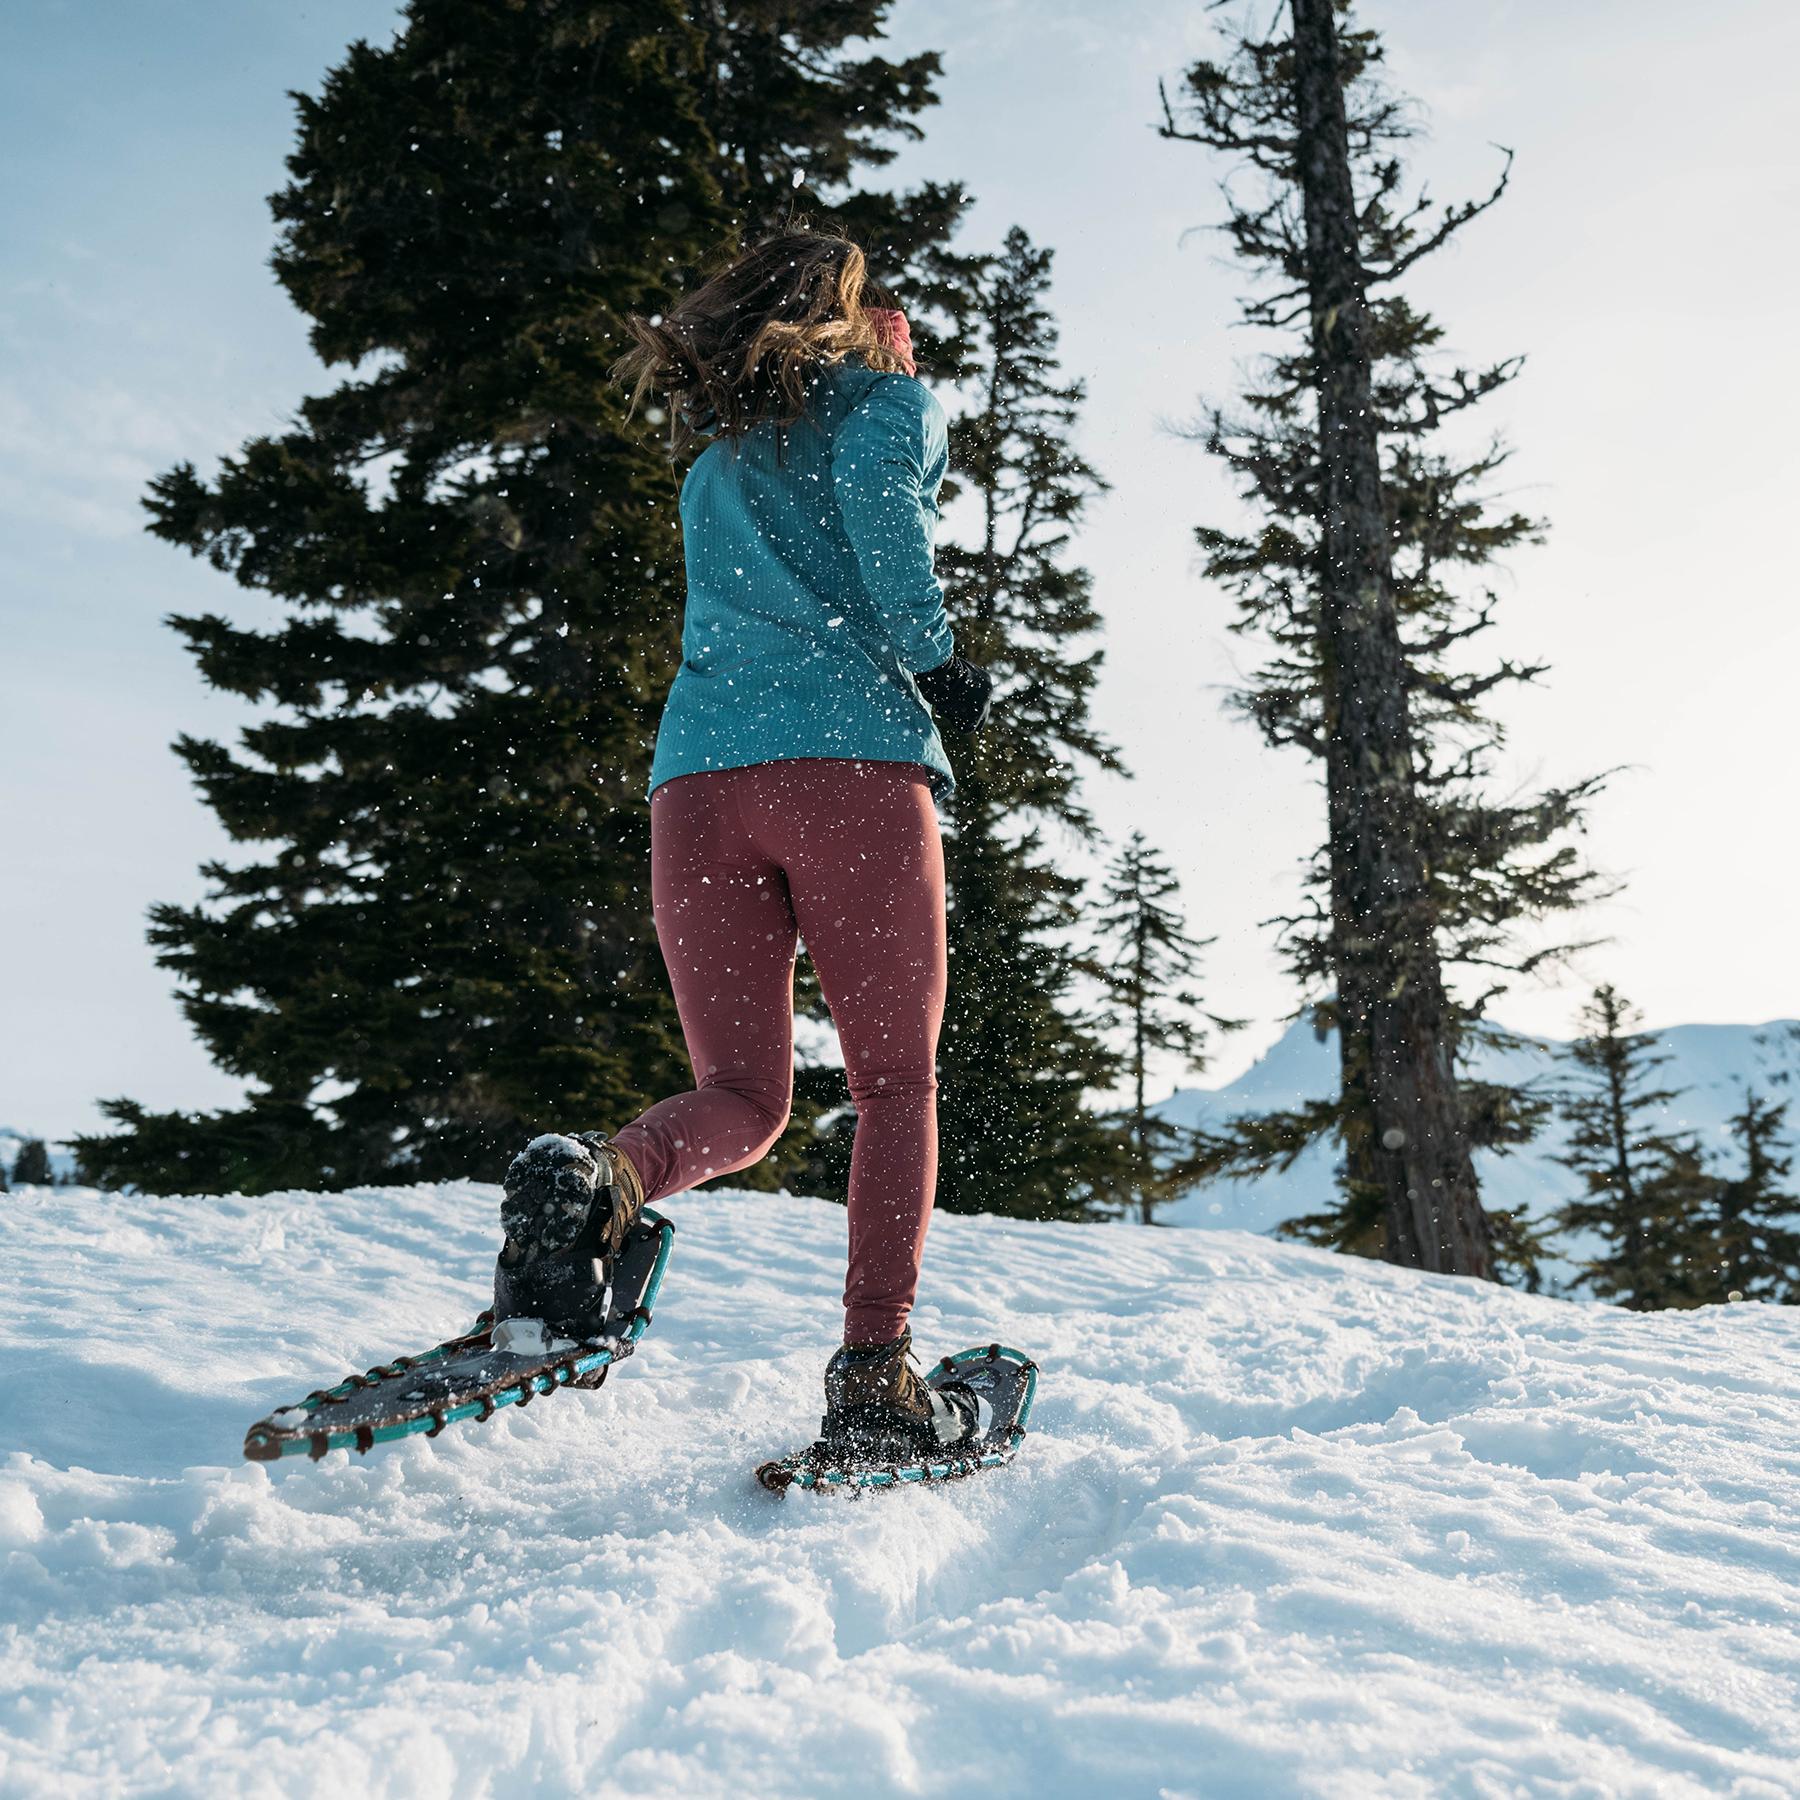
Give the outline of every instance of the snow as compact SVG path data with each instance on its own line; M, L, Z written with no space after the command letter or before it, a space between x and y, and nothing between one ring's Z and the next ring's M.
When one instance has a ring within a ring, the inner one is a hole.
M523 1317L514 1317L502 1321L493 1329L492 1342L495 1349L503 1353L520 1356L537 1356L577 1348L576 1340L558 1337L550 1331L542 1319Z
M579 1161L591 1161L591 1154L587 1146L566 1134L548 1133L534 1138L527 1146L527 1154L557 1151Z
M0 1793L689 1796L749 1794L1319 1796L1794 1794L1800 1729L1800 1316L1751 1304L1651 1317L1410 1274L1232 1232L1062 1226L944 1217L933 1224L918 1335L927 1356L998 1335L1044 1363L1033 1433L1013 1468L949 1488L843 1500L763 1495L751 1465L811 1435L842 1282L843 1212L802 1198L703 1193L669 1203L678 1230L657 1322L608 1386L374 1453L268 1467L238 1460L242 1429L321 1382L463 1329L480 1305L495 1243L496 1189L458 1184L329 1195L170 1201L55 1189L13 1210L0 1277Z

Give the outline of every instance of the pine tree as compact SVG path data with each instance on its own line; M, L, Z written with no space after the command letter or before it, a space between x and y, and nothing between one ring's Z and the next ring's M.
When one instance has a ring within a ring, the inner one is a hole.
M957 788L945 811L951 977L940 1056L940 1206L1037 1218L1082 1216L1118 1193L1121 1145L1088 1097L1110 1087L1117 1061L1080 1010L1077 990L1086 966L1076 939L1084 884L1061 867L1047 834L1088 841L1096 829L1078 788L1083 768L1120 769L1117 753L1091 725L1089 703L1102 661L1089 572L1066 559L1089 504L1106 485L1071 445L1085 386L1057 379L1058 330L1046 303L1053 257L1014 226L997 256L935 263L960 291L967 353L956 375L968 403L951 422L952 517L976 528L947 534L937 558L960 651L990 670L997 681L992 723L974 738L949 735Z
M1226 192L1232 248L1263 279L1241 308L1251 327L1296 335L1269 357L1240 417L1212 408L1200 435L1234 472L1261 521L1250 531L1198 530L1207 573L1235 595L1238 631L1260 636L1271 652L1237 702L1271 744L1298 746L1320 763L1328 817L1307 911L1283 921L1288 961L1317 1021L1338 1031L1341 1091L1333 1102L1246 1122L1214 1146L1210 1167L1237 1174L1291 1159L1324 1130L1343 1142L1340 1202L1297 1227L1321 1242L1428 1268L1483 1276L1495 1272L1494 1237L1477 1195L1472 1149L1528 1137L1539 1113L1527 1096L1458 1081L1472 1026L1504 981L1556 952L1520 948L1514 927L1582 903L1594 885L1566 840L1595 782L1502 802L1488 793L1502 733L1481 705L1496 686L1536 678L1539 665L1469 666L1469 645L1492 625L1496 596L1471 585L1485 564L1541 532L1537 520L1494 507L1487 492L1506 455L1498 446L1468 457L1434 447L1436 432L1513 377L1518 360L1475 369L1441 364L1441 329L1393 285L1501 196L1445 208L1437 222L1401 198L1410 112L1377 83L1381 46L1333 0L1289 0L1266 35L1238 34L1227 57L1188 69L1179 113L1165 95L1163 135L1233 153L1250 175ZM1459 967L1480 984L1459 997L1445 977Z
M550 1124L606 1125L688 1078L650 919L645 786L656 715L677 661L681 589L675 482L652 421L631 422L609 373L626 311L653 311L744 230L766 223L774 180L816 150L818 178L842 181L929 100L936 59L848 58L841 45L880 26L883 5L713 5L696 25L679 0L414 1L390 46L354 45L316 98L303 98L274 267L325 360L356 371L278 434L253 440L209 482L184 465L153 484L150 528L288 608L274 630L241 629L216 616L176 619L208 682L276 709L233 749L184 737L177 748L248 861L210 866L208 904L154 909L151 939L183 985L183 1009L217 1061L251 1086L246 1105L217 1115L156 1114L127 1099L108 1104L120 1132L81 1140L83 1163L101 1178L167 1192L440 1177L487 1165L522 1133ZM845 195L843 204L899 243L941 235L963 204L954 189L913 198Z
M15 1157L11 1179L16 1186L51 1185L53 1179L48 1147L42 1139L28 1138L21 1142Z
M1778 1148L1786 1134L1787 1103L1775 1103L1746 1088L1741 1109L1727 1121L1742 1161L1740 1173L1717 1181L1712 1189L1713 1215L1704 1234L1703 1256L1708 1274L1708 1300L1746 1299L1800 1304L1800 1199L1785 1188L1793 1158Z
M1655 1034L1631 1029L1641 1018L1610 985L1602 985L1582 1012L1583 1031L1566 1052L1575 1069L1575 1081L1558 1106L1570 1134L1560 1161L1581 1179L1585 1194L1559 1208L1555 1223L1564 1232L1592 1232L1601 1239L1602 1251L1582 1263L1576 1284L1635 1310L1695 1305L1704 1299L1708 1274L1703 1239L1708 1204L1716 1184L1705 1170L1693 1134L1658 1130L1654 1118L1680 1097L1678 1091L1654 1086L1654 1071L1667 1062Z
M1169 865L1153 850L1141 832L1135 832L1112 860L1094 921L1100 940L1093 958L1106 999L1103 1022L1129 1044L1124 1061L1133 1099L1122 1121L1130 1151L1132 1188L1144 1224L1152 1223L1155 1209L1192 1183L1190 1134L1148 1109L1146 1080L1152 1056L1176 1057L1192 1073L1205 1070L1210 1028L1232 1030L1240 1023L1208 1013L1190 985L1198 978L1203 950L1211 941L1192 938L1174 902L1180 885Z
M897 61L848 49L881 40L892 0L694 0L684 10L703 38L698 106L716 145L716 173L734 242L795 221L801 204L807 219L843 230L860 244L883 283L916 310L914 341L923 349L937 341L929 316L943 285L929 270L929 258L949 240L969 202L960 185L929 182L905 194L857 185L861 170L884 168L896 156L895 141L922 138L917 115L935 103L941 58L931 51Z

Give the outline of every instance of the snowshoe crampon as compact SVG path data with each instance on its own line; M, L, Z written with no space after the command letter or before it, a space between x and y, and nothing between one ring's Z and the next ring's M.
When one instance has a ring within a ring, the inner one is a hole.
M958 1479L1010 1463L1025 1435L1036 1388L1037 1365L1020 1352L997 1344L965 1350L936 1364L925 1378L934 1387L961 1383L974 1391L982 1409L982 1423L973 1438L914 1461L866 1460L823 1439L798 1454L760 1464L755 1474L761 1486L779 1496L793 1486L816 1491L853 1492Z
M496 1332L491 1312L481 1314L470 1332L417 1355L403 1356L312 1395L255 1423L245 1437L244 1456L266 1462L301 1453L316 1459L339 1447L365 1452L376 1444L416 1435L436 1436L445 1426L469 1419L484 1421L496 1411L566 1387L598 1388L612 1367L631 1354L649 1324L668 1257L674 1226L648 1208L629 1235L611 1275L612 1296L602 1331L579 1342L550 1338L532 1321L507 1320Z

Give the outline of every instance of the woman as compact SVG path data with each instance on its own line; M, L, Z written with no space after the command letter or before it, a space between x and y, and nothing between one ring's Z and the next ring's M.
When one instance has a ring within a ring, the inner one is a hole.
M865 305L865 258L837 236L787 231L754 247L663 316L629 321L635 346L619 364L636 406L666 394L676 456L704 441L680 493L688 588L681 664L660 725L651 775L652 902L697 1084L614 1133L538 1139L508 1170L496 1316L535 1316L576 1337L599 1327L595 1259L610 1260L646 1203L757 1162L786 1126L792 1087L792 977L797 938L805 939L840 1036L857 1120L849 1184L849 1256L843 1341L826 1370L825 1440L858 1453L885 1456L957 1441L974 1430L973 1395L930 1390L911 1368L909 1320L936 1179L936 1048L947 982L943 861L933 800L953 779L932 715L966 731L986 722L989 677L957 655L932 561L932 536L948 451L944 413L916 376L903 314Z

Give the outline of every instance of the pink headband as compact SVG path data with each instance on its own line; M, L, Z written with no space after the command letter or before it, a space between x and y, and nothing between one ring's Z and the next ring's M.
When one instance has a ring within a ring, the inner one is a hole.
M882 347L892 352L902 363L907 374L916 375L909 324L903 311L895 309L871 309L868 314Z

